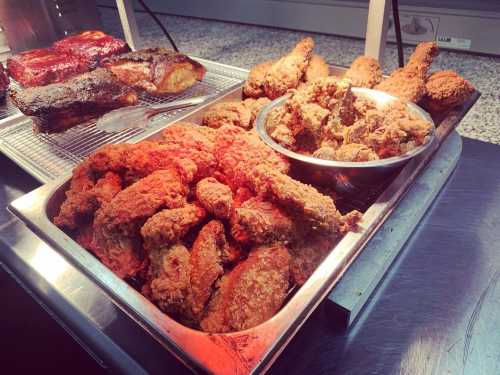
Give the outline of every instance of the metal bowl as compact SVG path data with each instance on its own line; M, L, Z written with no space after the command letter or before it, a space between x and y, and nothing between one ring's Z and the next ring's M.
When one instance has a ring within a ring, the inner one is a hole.
M404 154L397 156L373 161L361 162L348 162L328 160L318 158L297 153L286 148L274 141L267 132L266 121L269 111L284 104L289 96L281 96L263 107L256 120L256 128L259 135L265 143L278 152L286 156L291 160L293 169L302 179L315 184L332 187L341 192L353 192L378 182L396 173L411 159L426 151L435 140L435 125L429 114L418 106L412 103L407 103L408 110L417 116L431 123L433 128L428 138L427 142L415 148ZM363 88L352 88L354 95L364 97L373 100L379 107L400 99L381 91Z

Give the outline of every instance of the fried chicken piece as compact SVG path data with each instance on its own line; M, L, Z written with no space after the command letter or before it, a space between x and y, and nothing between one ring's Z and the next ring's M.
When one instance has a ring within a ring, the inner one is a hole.
M313 152L312 156L320 159L329 160L336 160L336 151L337 147L326 146L322 146Z
M243 94L247 97L257 98L265 95L263 85L264 87L265 77L267 73L275 61L267 61L254 66L250 71L248 77L244 85L243 90Z
M371 57L367 56L358 56L353 62L350 67L345 74L343 78L350 79L352 86L357 87L373 88L382 81L382 71L379 62L375 59Z
M300 41L290 53L280 59L270 67L265 76L264 85L264 91L267 97L274 99L283 95L290 89L297 87L303 76L309 64L314 46L314 41L309 37Z
M379 158L376 152L369 147L363 144L351 143L340 146L335 152L333 161L334 160L350 162L362 162L374 160L378 160Z
M337 210L333 201L330 197L322 195L314 187L302 183L266 165L259 165L252 170L249 174L249 178L254 190L258 193L283 206L294 210L304 218L314 228L319 228L333 232L338 232L342 224L342 216Z
M76 234L74 238L77 243L84 248L89 251L92 251L93 227L92 222L90 222L79 226Z
M190 288L190 275L191 271L190 256L190 252L182 244L174 244L176 245L155 248L149 253L150 265L148 272L148 277L150 281L148 286L150 298L158 305L161 310L167 313L179 314L185 312L185 304Z
M425 143L433 128L433 126L430 122L423 120L409 111L404 103L398 101L385 106L382 110L383 115L382 116L384 123L388 125L392 124L397 126L408 135L406 140L409 138L414 141L417 146Z
M251 115L251 110L241 102L232 101L234 102L225 102L216 104L212 106L204 113L202 121L203 125L216 129L226 125L231 125L240 127L248 130L252 126L250 125Z
M251 198L245 202L238 208L236 208L231 218L231 233L234 239L243 243L251 243L259 245L278 241L284 243L290 242L295 236L297 229L292 218L288 215L279 207L269 202L264 201L259 198Z
M144 254L141 244L139 230L148 217L152 216L156 211L164 207L173 208L178 208L185 205L188 188L176 170L172 168L165 170L159 170L140 180L120 192L108 203L100 208L95 214L93 246L94 250L101 261L120 277L133 276L144 267Z
M430 75L426 83L426 93L423 102L423 106L431 112L435 113L445 111L454 107L462 105L470 96L475 90L475 89L471 83L453 71L439 71Z
M290 269L291 278L292 282L300 286L304 284L324 259L332 250L340 240L340 237L334 236L317 235L308 236L290 247L289 251L291 256Z
M216 130L211 128L188 122L178 122L167 127L162 133L162 139L159 143L177 143L181 142L186 147L192 147L200 149L204 149L208 151L212 151L215 142Z
M188 305L192 315L195 319L201 315L205 307L205 305L212 293L214 284L224 272L222 264L222 257L223 249L228 246L223 225L220 221L212 220L201 229L193 245L190 262L191 266L190 283L191 283L190 292L188 299Z
M254 167L262 163L269 166L275 170L280 172L287 173L289 168L289 163L284 157L273 150L266 145L259 139L258 135L233 126L225 126L217 130L215 146L215 155L218 162L218 167L224 182L234 189L243 186L247 183L247 174Z
M258 115L264 106L271 102L270 98L262 97L256 99L252 98L248 98L243 101L243 103L246 107L250 109L251 113L250 122L250 127L255 127L256 123L256 119Z
M220 219L228 219L233 205L233 195L229 186L221 183L211 176L198 182L196 186L196 196L201 205L211 214Z
M66 199L62 204L58 215L52 220L57 226L72 229L76 229L81 224L90 219L96 210L105 203L110 201L122 188L122 184L120 176L112 172L108 172L94 184L93 179L87 175L85 170L77 167L72 178L69 189L66 193Z
M165 209L153 215L145 222L140 231L144 241L144 249L149 250L161 247L165 247L177 242L193 227L205 219L206 213L204 209L194 204L187 204L181 208Z
M292 124L297 119L283 106L272 109L268 114L266 121L266 130L269 135L278 143L287 148L293 150L296 142L292 129L298 128Z
M305 72L303 77L305 82L309 82L315 80L319 78L328 77L329 75L329 67L325 60L319 55L313 54L311 58L308 66Z
M220 333L243 330L259 325L272 317L280 308L284 302L289 288L290 256L286 247L279 245L273 245L253 249L247 259L239 264L222 278L218 285L218 289L210 301L207 313L200 323L201 328L207 332Z
M414 52L405 66L396 70L385 80L378 84L375 88L396 96L403 100L416 103L425 95L425 81L428 70L434 58L438 53L438 48L436 42L425 42L418 44Z

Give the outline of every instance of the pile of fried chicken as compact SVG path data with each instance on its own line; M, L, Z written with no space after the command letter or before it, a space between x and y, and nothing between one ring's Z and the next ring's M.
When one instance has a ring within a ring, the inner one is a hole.
M425 142L431 130L431 124L421 120L407 111L404 103L410 101L418 104L433 114L439 114L464 103L474 91L474 87L465 79L453 71L439 71L429 75L429 69L439 50L435 42L425 42L418 45L405 66L394 71L388 78L384 79L380 65L376 59L366 56L357 57L342 78L329 76L329 67L322 57L313 53L314 41L310 38L304 38L288 54L275 61L266 61L257 65L251 70L243 88L243 100L219 103L208 109L203 118L203 124L211 128L232 125L252 130L258 114L262 108L272 100L287 94L291 97L283 108L272 111L267 120L268 131L273 139L285 147L301 153L325 159L344 161L369 161L403 154ZM401 102L382 108L363 98L357 98L351 91L352 86L381 90L400 98Z
M247 131L231 124L216 129L189 123L177 123L165 129L159 141L104 146L75 168L66 196L52 221L119 276L127 280L142 280L141 292L163 311L183 323L208 332L225 332L241 330L255 326L270 318L280 309L293 285L302 285L345 233L355 228L362 215L356 211L343 215L338 211L332 198L290 177L288 161L263 143L254 131Z

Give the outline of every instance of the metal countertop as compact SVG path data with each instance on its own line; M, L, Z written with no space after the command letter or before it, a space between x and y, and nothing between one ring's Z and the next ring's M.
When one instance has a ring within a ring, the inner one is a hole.
M500 374L500 289L500 206L500 147L464 138L462 158L456 170L411 238L354 326L347 332L340 332L322 304L283 352L271 369L270 373L307 374ZM152 339L105 295L56 253L45 245L3 208L0 212L0 261L38 301L43 301L45 308L107 366L123 372L138 373L143 369L153 373L183 373L188 371ZM0 206L4 207L12 200L38 186L36 182L4 157L0 155ZM80 281L81 288L70 292L63 287L68 277ZM43 279L38 272L48 266L59 271ZM89 297L85 307L73 302L83 294ZM36 253L45 256L37 262ZM27 261L37 265L29 268ZM56 349L53 360L57 361Z

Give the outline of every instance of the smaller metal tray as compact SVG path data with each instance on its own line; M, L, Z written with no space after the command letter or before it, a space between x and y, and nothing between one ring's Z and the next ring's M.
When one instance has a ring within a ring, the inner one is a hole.
M185 327L161 312L158 308L118 277L49 220L60 203L69 180L69 175L42 187L14 201L8 208L25 222L31 230L52 246L105 291L118 305L163 346L193 370L221 374L239 374L260 373L266 371L321 301L325 298L349 267L368 241L391 213L445 138L478 99L480 93L475 93L464 106L453 111L439 124L436 133L436 140L427 151L408 162L394 179L386 182L376 194L364 213L360 231L348 233L329 254L303 286L297 291L274 317L260 325L244 331L222 334L210 334ZM196 111L179 119L184 121L199 122L205 108L212 104L205 104ZM241 87L219 98L216 102L241 99ZM154 139L160 135L159 130L147 139ZM333 74L340 74L342 69L334 69Z
M42 183L52 181L68 173L80 162L86 157L104 144L135 143L153 134L168 123L178 120L181 116L196 110L199 106L167 112L157 116L148 125L145 129L126 129L119 132L109 133L99 130L95 127L95 120L73 127L61 133L47 134L35 134L32 129L32 120L17 110L8 99L5 109L10 111L2 118L2 112L0 107L0 150L27 172ZM197 58L194 58L206 67L207 72L203 80L182 93L161 97L156 97L146 94L140 95L140 103L148 105L160 104L182 99L206 95L214 95L214 98L224 94L238 86L246 79L248 71L246 70Z

